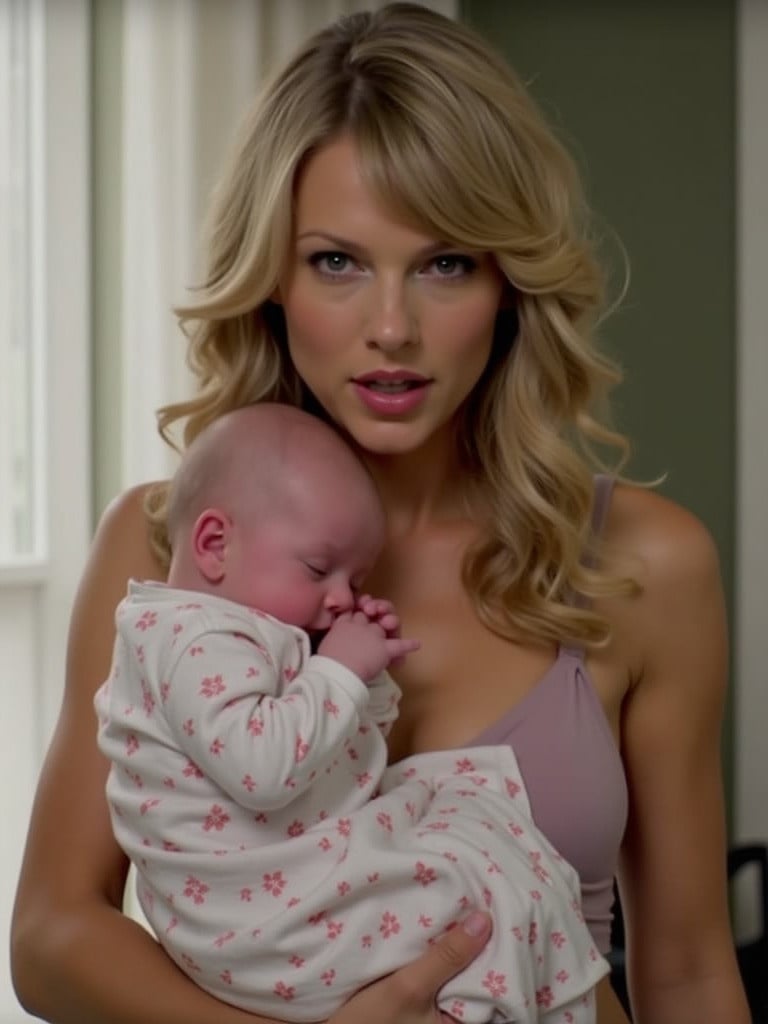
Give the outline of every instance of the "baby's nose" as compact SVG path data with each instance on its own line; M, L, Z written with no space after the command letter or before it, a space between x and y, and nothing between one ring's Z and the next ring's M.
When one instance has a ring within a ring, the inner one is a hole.
M354 595L350 586L346 584L339 583L330 589L326 596L325 605L327 609L335 614L339 614L351 610L354 605Z

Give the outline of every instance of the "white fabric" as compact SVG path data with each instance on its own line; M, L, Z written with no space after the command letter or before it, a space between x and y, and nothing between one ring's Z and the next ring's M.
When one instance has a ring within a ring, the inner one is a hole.
M305 632L230 602L152 584L134 584L119 609L114 671L97 696L101 749L114 762L107 788L116 836L138 869L140 902L160 941L179 965L212 994L251 1011L293 1021L324 1020L359 987L412 959L473 905L488 905L496 922L492 941L472 966L443 988L439 1006L462 1021L593 1022L592 987L607 971L580 916L578 877L535 828L514 754L508 746L420 755L387 769L384 734L396 715L399 690L385 673L369 687L336 661L311 654Z

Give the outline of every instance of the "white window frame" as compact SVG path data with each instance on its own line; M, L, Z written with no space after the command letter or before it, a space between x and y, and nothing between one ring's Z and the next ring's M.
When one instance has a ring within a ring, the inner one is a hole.
M84 563L91 534L91 352L90 161L90 0L27 0L33 23L35 86L32 94L35 160L29 183L34 191L32 242L36 257L33 275L32 329L34 349L41 358L34 406L43 427L39 461L34 470L39 486L42 544L33 557L0 566L0 661L6 681L4 717L0 723L0 769L6 779L6 823L0 831L0 918L8 921L36 780L60 705L64 676L66 637L74 592ZM17 1024L29 1020L13 997L7 962L0 962L0 1024Z

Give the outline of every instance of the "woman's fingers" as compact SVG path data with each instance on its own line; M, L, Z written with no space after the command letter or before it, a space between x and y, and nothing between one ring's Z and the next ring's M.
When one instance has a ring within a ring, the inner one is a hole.
M474 911L466 920L449 931L437 941L419 958L391 975L388 980L392 986L395 1000L406 1010L433 1007L437 994L444 984L472 962L487 942L492 930L491 920L488 915Z

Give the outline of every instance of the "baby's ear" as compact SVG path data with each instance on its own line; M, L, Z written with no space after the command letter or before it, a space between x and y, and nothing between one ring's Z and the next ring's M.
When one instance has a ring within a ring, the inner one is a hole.
M225 573L225 558L231 524L229 517L221 509L205 509L198 517L193 527L192 544L194 557L199 570L208 582L218 583L223 580Z

